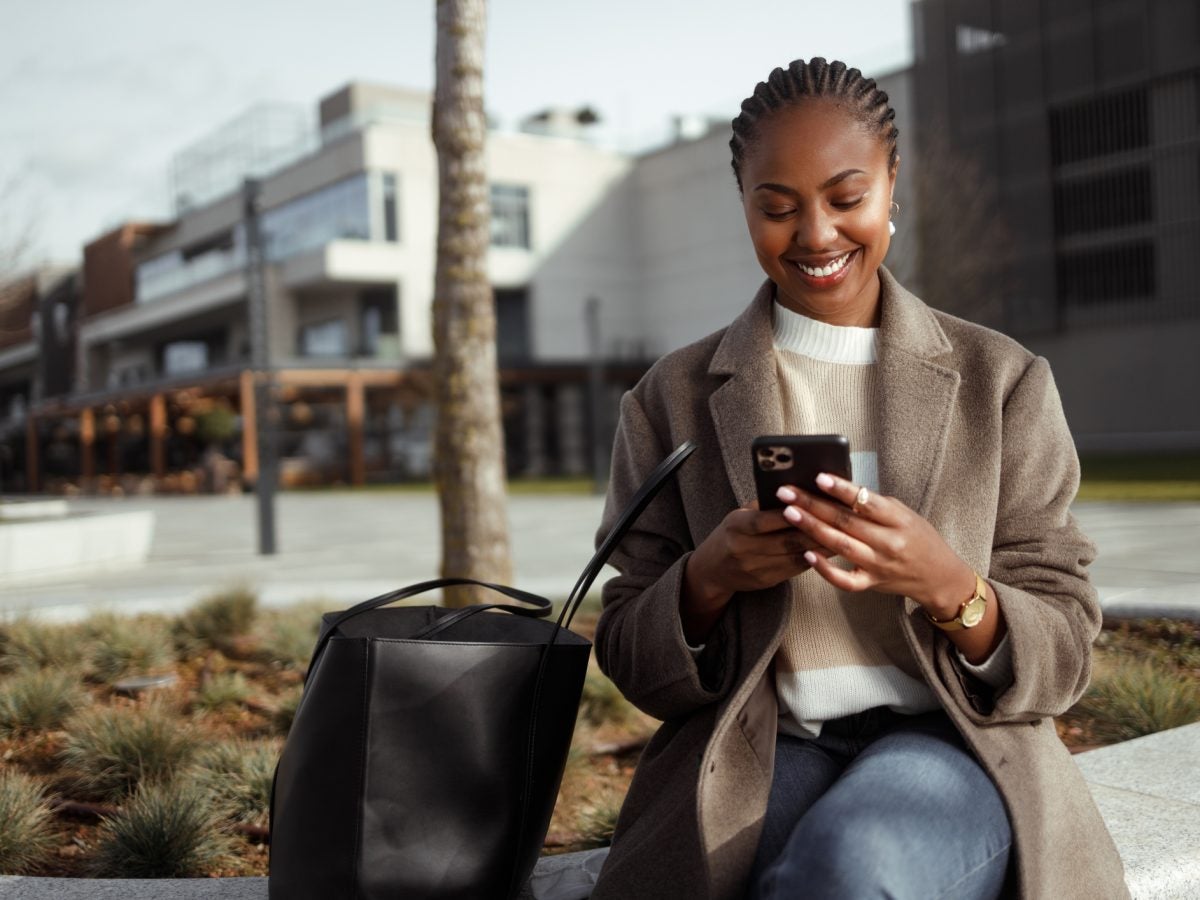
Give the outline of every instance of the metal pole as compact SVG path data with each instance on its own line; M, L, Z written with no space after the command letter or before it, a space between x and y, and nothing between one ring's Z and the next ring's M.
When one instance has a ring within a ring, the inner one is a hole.
M599 317L600 299L591 296L585 303L585 314L589 348L588 390L591 428L591 451L594 485L593 489L596 494L604 494L606 490L608 460L605 439L606 433L603 396L604 386L604 374Z
M259 218L261 183L258 178L245 178L243 185L243 203L246 255L247 305L252 367L254 371L255 425L258 454L258 474L255 487L257 504L259 555L273 555L276 551L275 520L275 496L278 470L275 440L277 411L274 405L268 345L268 323L265 272L266 263Z

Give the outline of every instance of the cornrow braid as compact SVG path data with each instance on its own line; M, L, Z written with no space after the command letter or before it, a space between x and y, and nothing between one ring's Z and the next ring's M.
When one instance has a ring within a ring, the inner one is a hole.
M794 60L787 69L776 68L765 81L757 85L752 96L742 102L740 114L732 121L733 135L730 141L733 169L739 192L742 190L741 167L744 157L754 145L764 122L781 109L798 104L809 98L824 98L836 102L854 116L862 125L878 134L888 152L888 168L894 168L898 158L895 112L890 105L887 93L879 89L874 79L866 78L858 68L848 68L845 63L817 57L808 61Z

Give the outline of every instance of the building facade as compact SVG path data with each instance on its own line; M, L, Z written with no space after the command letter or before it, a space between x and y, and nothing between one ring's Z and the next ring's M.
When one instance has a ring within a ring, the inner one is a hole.
M922 215L935 214L996 259L980 265L999 305L996 323L1051 362L1076 440L1082 450L1110 451L1193 450L1200 448L1200 353L1200 125L1200 7L1192 0L920 0L914 5L915 95L920 124L918 151L924 161L939 160L938 168L974 172L976 193L991 199L986 215L972 215L969 202L935 209L923 202ZM920 278L926 284L944 276L948 260L963 253L941 241L924 241ZM930 193L946 188L946 179L933 178Z

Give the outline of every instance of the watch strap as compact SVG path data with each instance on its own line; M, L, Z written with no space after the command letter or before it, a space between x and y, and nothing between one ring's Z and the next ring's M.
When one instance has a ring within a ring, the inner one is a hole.
M977 602L986 603L987 597L986 586L981 576L976 571L974 574L976 579L975 592L961 604L956 614L952 619L940 620L928 613L926 615L930 622L940 629L946 631L954 631L972 627L978 624L981 619L968 625L963 618L968 607Z

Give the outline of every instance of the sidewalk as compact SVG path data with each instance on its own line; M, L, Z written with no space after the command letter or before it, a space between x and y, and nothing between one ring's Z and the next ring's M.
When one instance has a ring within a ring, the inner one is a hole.
M340 607L410 583L438 576L439 530L436 496L431 492L346 492L281 493L277 502L277 554L268 558L257 555L256 505L254 496L72 500L72 510L102 512L146 509L156 514L155 536L148 564L138 569L94 574L85 580L42 581L0 588L0 614L32 613L56 619L77 619L99 610L177 612L213 590L241 582L256 588L264 605L275 607L318 597ZM1200 619L1200 503L1142 504L1080 503L1074 510L1084 530L1098 545L1099 557L1090 569L1107 614L1118 616L1169 616ZM509 498L516 586L559 600L565 598L589 557L604 501L599 496L521 495Z

